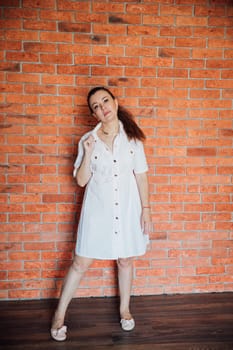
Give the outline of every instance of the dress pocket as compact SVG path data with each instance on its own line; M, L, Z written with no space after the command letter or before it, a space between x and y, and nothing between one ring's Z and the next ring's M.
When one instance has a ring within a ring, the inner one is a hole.
M111 162L106 159L103 154L101 155L100 153L96 152L94 152L91 159L91 172L92 170L94 180L98 183L102 183L110 181L112 177L112 171Z

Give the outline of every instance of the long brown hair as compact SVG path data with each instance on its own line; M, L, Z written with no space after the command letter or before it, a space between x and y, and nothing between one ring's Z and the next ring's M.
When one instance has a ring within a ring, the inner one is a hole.
M129 139L133 139L143 141L147 138L146 137L144 133L139 127L134 120L134 118L132 114L126 109L120 105L118 107L118 117L119 119L122 123L125 131ZM101 86L98 86L93 88L88 92L87 99L88 106L91 112L93 113L93 111L90 105L90 100L91 96L95 94L97 91L102 90L106 91L115 101L115 97L111 91L105 87Z

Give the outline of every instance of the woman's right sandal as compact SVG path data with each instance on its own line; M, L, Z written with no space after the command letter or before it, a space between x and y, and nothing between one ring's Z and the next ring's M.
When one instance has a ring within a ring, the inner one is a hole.
M51 336L54 340L58 341L62 341L66 340L67 336L67 326L63 325L61 328L55 329L51 329Z
M120 324L121 322L121 326L124 331L130 331L134 329L135 327L135 322L133 318L129 319L130 320L126 319L121 319Z

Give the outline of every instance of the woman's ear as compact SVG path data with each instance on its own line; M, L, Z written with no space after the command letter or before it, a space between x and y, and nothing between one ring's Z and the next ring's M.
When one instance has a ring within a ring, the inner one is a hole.
M118 110L118 101L115 97L114 101L115 101L116 110Z

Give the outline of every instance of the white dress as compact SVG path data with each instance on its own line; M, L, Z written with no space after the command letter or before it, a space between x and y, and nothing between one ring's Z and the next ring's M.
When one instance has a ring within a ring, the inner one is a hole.
M91 158L91 169L92 175L85 189L83 203L78 227L77 238L75 253L80 256L98 259L115 259L144 255L149 240L148 235L143 234L140 222L141 212L141 203L137 185L134 173L145 173L148 169L142 141L129 140L120 121L120 130L114 141L112 152L108 147L97 135L97 131L101 126L101 122L91 131L85 134L80 140L78 150L78 154L75 162L73 175L76 176L76 172L80 165L84 154L83 142L91 133L95 140L95 146Z

